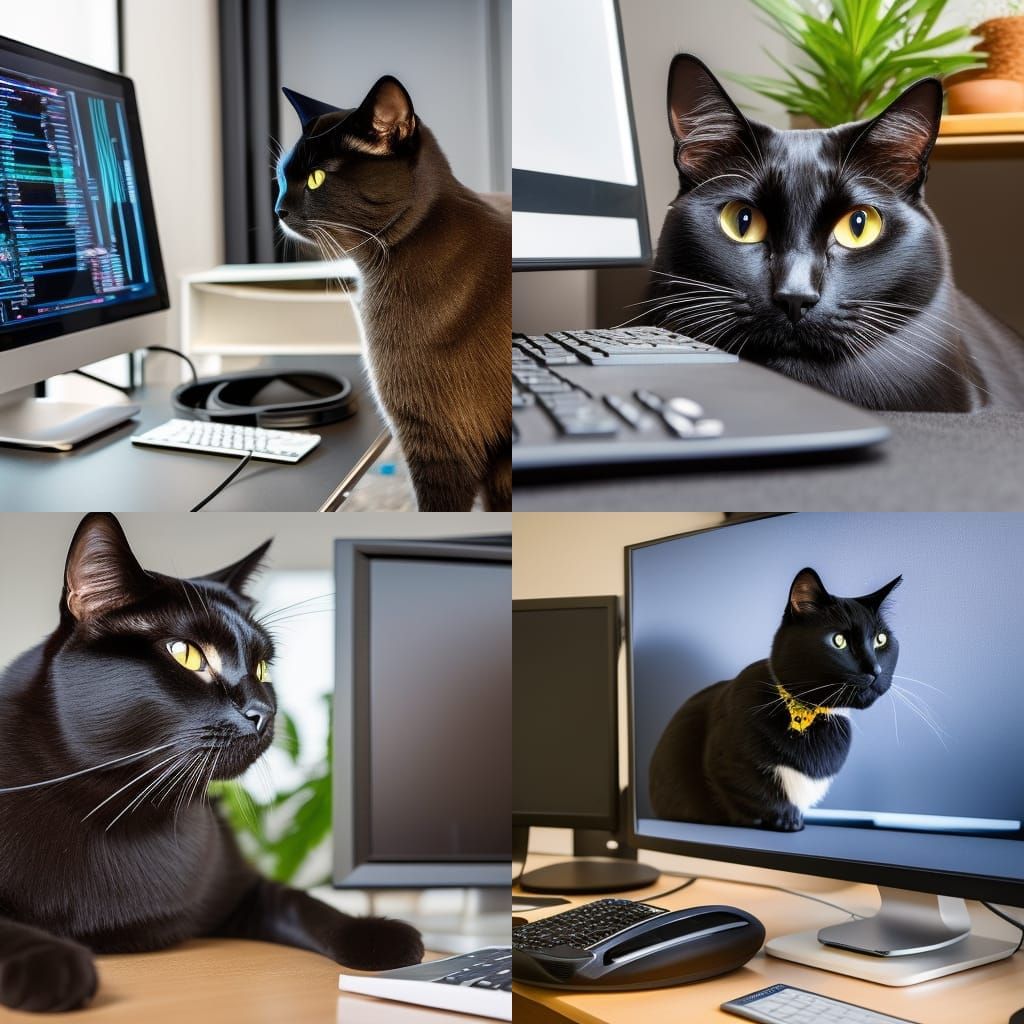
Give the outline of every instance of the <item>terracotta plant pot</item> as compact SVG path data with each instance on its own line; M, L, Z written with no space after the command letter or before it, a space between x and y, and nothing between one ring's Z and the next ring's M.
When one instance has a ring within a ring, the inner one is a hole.
M1012 79L1024 84L1024 15L990 19L977 26L973 31L982 40L974 49L989 53L987 66L981 73L993 79Z
M959 81L947 87L947 110L949 114L970 114L1016 112L1024 111L1024 83L1015 80L990 78L976 78L966 81Z

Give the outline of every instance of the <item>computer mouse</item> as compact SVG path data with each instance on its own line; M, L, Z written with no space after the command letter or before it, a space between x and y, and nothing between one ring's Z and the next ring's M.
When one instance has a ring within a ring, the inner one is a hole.
M1024 1024L1024 1007L1013 1014L1010 1019L1009 1024Z
M763 924L751 914L734 907L714 905L661 913L636 923L595 944L587 944L585 937L559 936L558 944L542 948L522 948L513 943L512 968L514 980L542 987L562 989L620 991L663 987L704 980L739 968L759 951L766 935Z

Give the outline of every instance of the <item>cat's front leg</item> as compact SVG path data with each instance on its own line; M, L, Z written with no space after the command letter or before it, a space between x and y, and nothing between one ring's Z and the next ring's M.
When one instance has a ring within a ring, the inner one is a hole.
M413 451L407 451L406 454L419 512L461 512L470 511L480 484L477 474L461 463L454 460L427 458L419 455Z
M245 895L228 919L210 932L215 935L266 941L302 948L327 956L343 966L372 971L390 969L419 963L423 955L423 945L418 931L404 922L378 917L353 917L340 912L303 892L265 879L260 879Z
M803 830L804 824L802 812L794 805L788 803L785 807L776 808L774 812L766 815L762 823L762 827L770 830L786 832L794 832Z
M93 997L97 987L97 975L92 954L82 945L39 929L0 917L0 1004L14 1010L37 1012L67 1011L82 1007Z

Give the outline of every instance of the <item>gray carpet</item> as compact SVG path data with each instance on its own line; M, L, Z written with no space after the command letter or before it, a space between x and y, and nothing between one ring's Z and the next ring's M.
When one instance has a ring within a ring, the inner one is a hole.
M627 511L964 510L973 511L1024 510L1024 413L988 409L972 414L910 413L876 413L892 427L893 437L871 453L852 460L837 461L834 455L806 464L722 463L712 470L695 463L692 468L664 470L600 479L567 479L542 483L515 482L513 508L517 511Z

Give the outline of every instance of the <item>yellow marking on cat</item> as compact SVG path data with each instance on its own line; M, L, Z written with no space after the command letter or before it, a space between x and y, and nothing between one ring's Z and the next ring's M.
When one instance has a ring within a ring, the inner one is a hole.
M789 729L801 733L810 727L818 716L832 714L834 709L828 707L805 704L794 697L780 684L776 683L776 687L790 715Z

